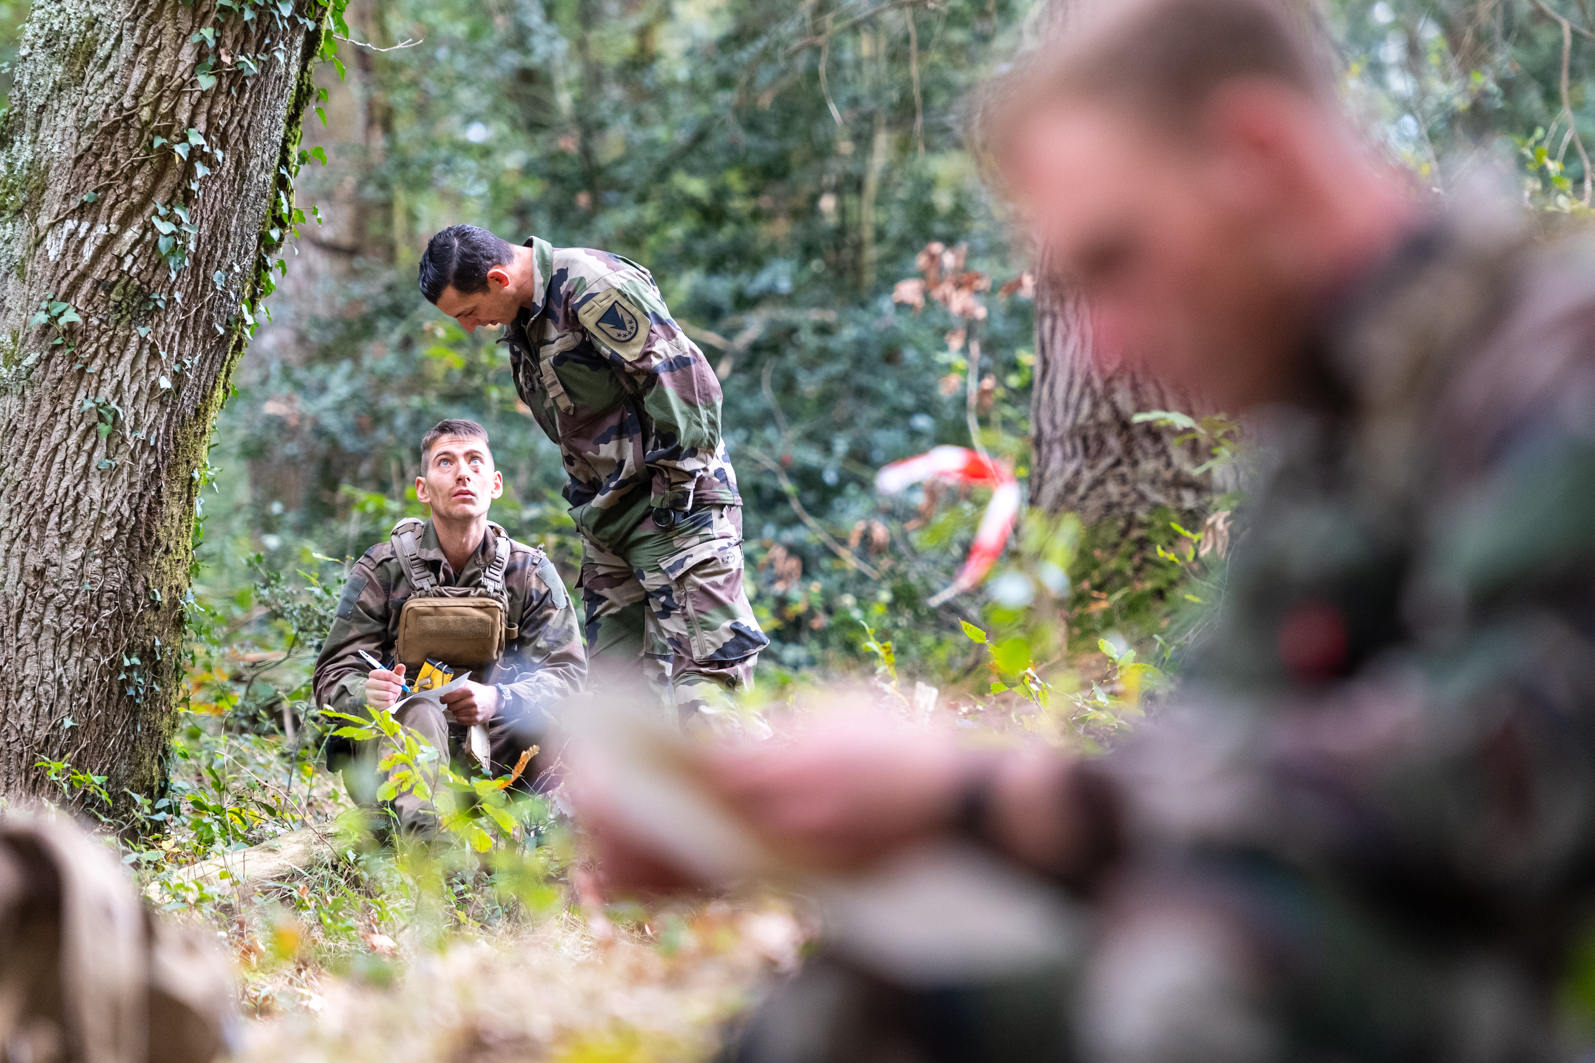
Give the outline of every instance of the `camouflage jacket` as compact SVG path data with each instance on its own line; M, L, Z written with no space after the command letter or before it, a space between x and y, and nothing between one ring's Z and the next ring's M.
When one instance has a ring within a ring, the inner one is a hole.
M560 446L568 478L565 494L579 529L602 540L631 528L651 507L685 511L705 504L740 505L736 481L721 435L721 388L703 354L672 318L648 270L623 258L600 250L555 248L539 238L532 239L540 301L524 310L505 330L517 392L548 437Z
M580 690L586 675L586 658L575 610L563 588L553 589L537 574L543 552L514 541L504 580L509 599L509 623L519 631L488 676L475 679L499 686L504 716L539 727L554 704ZM387 664L395 649L401 608L412 592L400 558L388 540L370 548L350 572L334 620L314 669L313 684L317 704L354 714L365 705L365 678L371 667L358 656L361 649ZM427 521L419 542L418 557L437 574L441 586L479 587L485 564L493 558L495 532L490 530L462 573L455 575L446 559L431 521Z
M1303 358L1316 382L1311 393L1261 424L1268 464L1230 562L1223 606L1187 673L1180 703L1101 764L1125 802L1126 837L1157 850L1264 852L1411 935L1418 949L1501 949L1539 967L1577 938L1570 919L1595 905L1595 572L1595 241L1587 237L1546 244L1476 224L1445 221L1421 231L1344 296Z

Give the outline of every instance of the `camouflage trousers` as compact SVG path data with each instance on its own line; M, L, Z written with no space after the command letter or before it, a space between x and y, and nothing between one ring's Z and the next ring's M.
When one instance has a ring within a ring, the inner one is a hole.
M768 641L753 614L744 586L741 507L713 506L694 511L672 529L660 529L647 516L617 540L603 544L584 536L579 585L583 593L590 682L595 687L629 685L643 678L667 705L673 705L683 725L714 724L730 715L733 705L728 696L752 689L755 660Z
M423 769L428 787L435 792L440 778L436 764L447 759L461 775L477 770L468 750L466 727L449 722L442 708L433 702L413 700L400 705L393 718L430 749L438 751L439 759L430 770ZM402 743L386 736L357 743L355 755L343 768L343 781L358 804L375 806L377 790L388 778L380 766L383 760L402 749ZM524 751L535 744L535 733L499 713L485 724L489 741L491 774L496 778L510 773ZM402 833L424 837L436 835L438 828L438 812L434 803L404 789L384 804ZM524 788L536 776L535 761L522 777L518 788Z

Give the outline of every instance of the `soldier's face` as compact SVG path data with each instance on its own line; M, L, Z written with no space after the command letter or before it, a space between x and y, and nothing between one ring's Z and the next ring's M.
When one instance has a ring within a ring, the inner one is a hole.
M1273 396L1301 334L1311 295L1294 232L1289 189L1257 145L1205 137L1177 138L1138 115L1105 102L1075 100L1056 103L1032 114L1006 163L1017 200L1043 245L1045 268L1059 272L1084 295L1091 310L1096 355L1111 367L1126 359L1166 381L1233 411Z
M468 521L485 515L494 499L500 498L503 491L502 474L495 470L491 454L483 439L446 437L437 441L427 456L427 466L416 482L418 500L431 507L433 518L453 522Z
M456 319L466 332L472 333L477 327L502 325L513 321L521 309L519 299L514 292L507 272L499 267L488 272L486 290L475 293L461 293L451 285L440 294L436 304L439 310Z

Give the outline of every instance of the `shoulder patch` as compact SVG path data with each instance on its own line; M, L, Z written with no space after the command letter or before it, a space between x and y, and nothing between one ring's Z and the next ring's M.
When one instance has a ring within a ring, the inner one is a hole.
M578 312L578 319L587 330L627 360L634 360L641 354L650 328L647 316L640 312L618 289L606 289L593 297Z
M345 585L335 614L338 619L348 619L352 614L369 581L364 575L355 574L350 576Z

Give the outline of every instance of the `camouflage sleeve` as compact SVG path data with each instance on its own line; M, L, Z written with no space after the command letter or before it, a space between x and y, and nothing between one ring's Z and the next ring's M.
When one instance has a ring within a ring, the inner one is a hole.
M315 666L312 683L318 708L330 707L340 712L354 713L365 706L365 679L371 667L358 656L361 649L382 661L387 653L389 598L377 567L368 552L352 569L344 587L334 619Z
M644 409L655 423L657 445L644 456L653 477L651 504L656 508L691 509L694 486L700 476L709 473L721 443L721 387L701 350L688 338L670 314L656 285L644 272L627 269L606 276L587 289L575 306L577 317L618 372L635 382L643 396Z
M526 603L520 618L517 638L507 646L495 678L507 701L501 711L541 727L556 704L581 690L588 667L574 605L562 582L555 589L536 571L541 554L517 554L508 575L510 585ZM546 569L553 580L560 579L550 564Z

